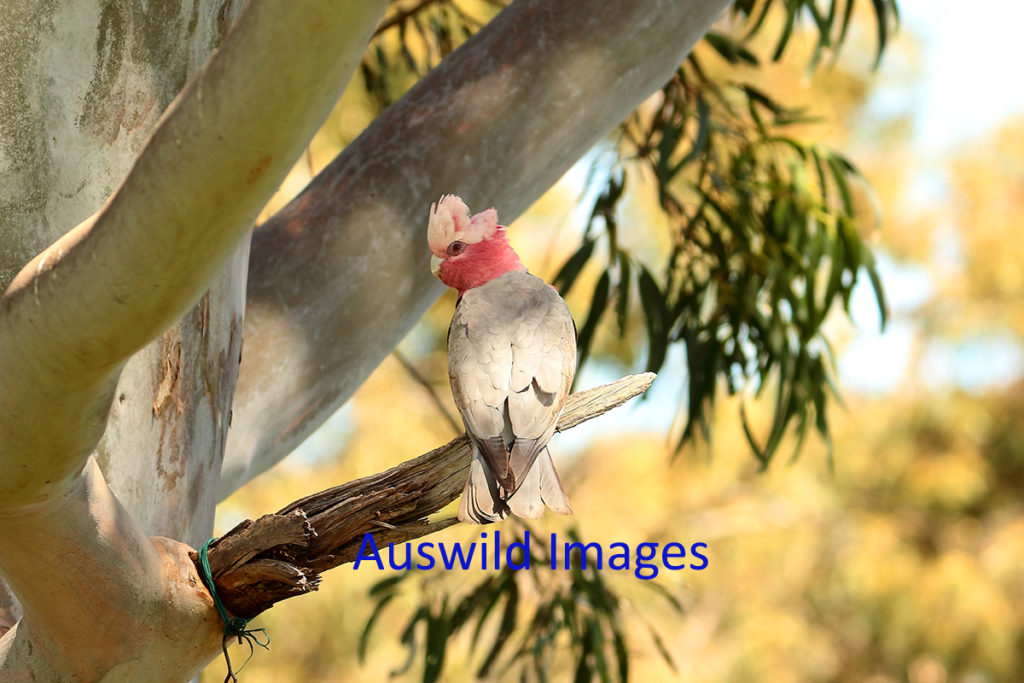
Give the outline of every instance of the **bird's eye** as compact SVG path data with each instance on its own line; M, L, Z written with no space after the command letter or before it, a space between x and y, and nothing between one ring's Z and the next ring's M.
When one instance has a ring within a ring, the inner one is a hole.
M461 241L457 240L450 243L447 248L447 252L448 256L456 256L464 251L466 244Z

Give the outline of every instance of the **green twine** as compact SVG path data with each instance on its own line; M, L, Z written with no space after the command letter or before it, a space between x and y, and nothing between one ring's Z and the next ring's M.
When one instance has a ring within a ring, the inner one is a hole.
M219 596L215 587L209 563L208 552L209 546L218 538L211 538L202 547L199 552L200 576L212 597L216 608L224 623L222 643L222 649L226 662L228 672L224 682L237 681L236 672L233 671L227 648L227 644L231 638L237 637L240 645L243 641L249 646L250 652L238 670L239 674L254 654L254 645L258 645L263 648L269 650L270 639L264 628L252 629L246 629L249 620L241 617L231 617ZM263 640L259 636L262 632Z

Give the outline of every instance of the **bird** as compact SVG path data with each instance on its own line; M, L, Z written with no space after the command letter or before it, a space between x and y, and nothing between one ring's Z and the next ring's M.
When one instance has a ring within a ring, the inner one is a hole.
M505 519L510 513L522 518L539 518L546 506L561 515L573 512L547 447L569 394L576 368L576 328L568 306L552 285L527 271L508 239L506 226L499 225L494 207L471 216L467 206L458 196L447 194L431 205L427 233L432 273L459 294L448 332L448 370L452 393L472 448L471 469L460 500L458 519L483 525Z

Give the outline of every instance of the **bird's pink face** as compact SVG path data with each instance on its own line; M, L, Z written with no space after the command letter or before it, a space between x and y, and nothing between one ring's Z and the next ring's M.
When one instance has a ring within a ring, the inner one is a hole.
M468 290L481 285L511 270L523 270L523 265L509 243L504 228L500 228L492 238L486 238L476 243L468 243L458 239L451 241L443 250L443 255L439 255L436 251L432 252L432 271L442 282L458 291L460 296Z
M492 208L470 217L468 208L458 197L447 195L437 204L432 205L428 227L428 243L432 252L431 269L445 284L456 289L460 296L468 290L481 285L511 270L524 270L523 266L507 239L505 227L497 225L497 214Z

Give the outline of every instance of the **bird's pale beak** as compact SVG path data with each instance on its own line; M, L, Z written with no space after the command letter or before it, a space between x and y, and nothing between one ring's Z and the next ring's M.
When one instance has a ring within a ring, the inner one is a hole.
M444 259L440 258L433 254L431 254L431 271L434 276L438 276L442 264Z

